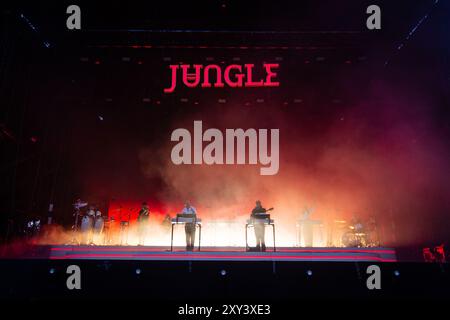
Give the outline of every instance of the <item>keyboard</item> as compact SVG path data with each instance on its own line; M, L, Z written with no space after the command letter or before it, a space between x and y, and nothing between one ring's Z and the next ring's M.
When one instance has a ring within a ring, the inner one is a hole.
M273 219L263 218L252 218L247 220L247 224L251 225L258 224L274 224L274 220Z
M171 221L172 224L178 224L195 223L201 223L201 219L193 217L179 217L177 218L172 218Z
M253 219L270 219L270 214L264 213L255 213L257 214L252 214L251 217Z

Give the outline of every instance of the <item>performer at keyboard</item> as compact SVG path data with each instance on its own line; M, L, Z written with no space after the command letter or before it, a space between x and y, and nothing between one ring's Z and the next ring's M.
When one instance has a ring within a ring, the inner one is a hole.
M139 244L137 245L144 245L145 243L145 239L148 227L148 222L150 214L150 211L148 206L146 202L143 202L141 208L139 212L138 219L137 219L139 224L138 228L139 238Z
M265 225L262 223L254 223L254 228L256 240L256 249L260 251L264 251L266 250L265 241ZM251 218L253 219L257 219L258 215L267 213L267 209L262 207L261 201L257 200L255 208L252 211Z
M186 223L185 225L186 241L186 251L193 251L194 246L195 242L196 227L195 222L195 218L192 223ZM191 215L195 215L195 217L197 213L195 208L191 206L190 202L186 200L185 206L182 211L181 214Z

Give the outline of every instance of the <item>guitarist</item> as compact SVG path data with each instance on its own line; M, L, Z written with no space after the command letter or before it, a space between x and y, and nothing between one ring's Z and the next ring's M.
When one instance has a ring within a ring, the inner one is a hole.
M262 221L258 223L257 219L259 215L268 213L266 212L270 210L273 208L267 209L262 207L261 201L257 200L255 208L252 210L251 217L253 219L254 223L254 228L256 240L256 247L257 251L264 251L266 250L265 241L265 226L263 222Z

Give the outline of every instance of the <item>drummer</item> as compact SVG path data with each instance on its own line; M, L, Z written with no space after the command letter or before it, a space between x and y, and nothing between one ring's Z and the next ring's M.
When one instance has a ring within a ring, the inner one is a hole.
M353 214L350 223L350 227L353 231L355 233L360 233L364 232L364 225L359 217L355 214Z

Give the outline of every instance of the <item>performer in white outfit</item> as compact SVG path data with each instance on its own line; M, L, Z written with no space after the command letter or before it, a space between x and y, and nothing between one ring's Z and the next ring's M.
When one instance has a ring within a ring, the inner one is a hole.
M196 227L195 223L186 223L185 227L186 239L186 250L189 251L193 251L195 241ZM183 214L196 215L197 213L196 208L192 207L189 201L186 201L185 206L182 211L181 213Z

